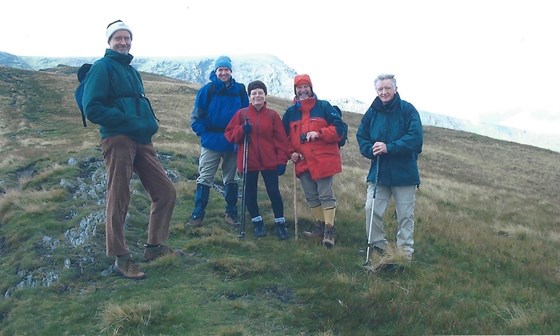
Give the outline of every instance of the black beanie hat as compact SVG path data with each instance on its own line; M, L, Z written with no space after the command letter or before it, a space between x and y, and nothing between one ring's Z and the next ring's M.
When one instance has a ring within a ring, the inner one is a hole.
M252 90L260 88L261 90L262 88L264 92L266 96L267 94L267 90L266 86L262 81L258 80L257 80L250 83L249 82L248 89L248 94L250 95Z

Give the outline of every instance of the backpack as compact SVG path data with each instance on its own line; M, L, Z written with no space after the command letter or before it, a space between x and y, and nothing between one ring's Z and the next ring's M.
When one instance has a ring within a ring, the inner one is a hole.
M92 66L90 63L86 63L79 67L77 74L77 77L79 84L74 93L75 100L80 110L82 118L83 126L87 128L86 117L83 108L82 100L85 83L85 80ZM102 62L107 64L109 77L111 81L111 77L112 69L111 64L108 62Z
M341 139L338 143L339 148L344 146L346 144L348 137L348 125L342 118L342 112L340 108L338 106L334 105L333 104L333 108L336 110L342 121L343 127L343 131L344 129L343 135Z

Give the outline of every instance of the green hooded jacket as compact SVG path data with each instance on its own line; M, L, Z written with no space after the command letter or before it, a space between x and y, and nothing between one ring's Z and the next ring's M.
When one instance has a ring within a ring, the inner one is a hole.
M152 137L158 130L157 119L148 100L144 95L144 89L139 72L130 65L133 58L131 54L122 54L110 49L106 49L105 56L95 62L86 77L82 101L86 117L92 122L99 125L100 134L102 139L118 135L126 135L136 142L143 144L148 144L152 142Z

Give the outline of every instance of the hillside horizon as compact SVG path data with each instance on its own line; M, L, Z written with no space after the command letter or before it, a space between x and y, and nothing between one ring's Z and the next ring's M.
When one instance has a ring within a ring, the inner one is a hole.
M507 127L486 122L477 122L462 118L433 113L416 106L425 125L465 131L492 137L498 139L536 146L560 152L560 134L540 134L517 128ZM292 99L293 91L292 84L293 78L297 72L286 64L276 56L267 54L253 54L232 56L236 69L234 76L237 80L246 84L255 79L263 80L268 86L270 95L285 99ZM215 56L167 57L135 57L132 64L141 71L152 73L186 81L201 85L207 82ZM83 63L90 63L99 58L94 56L88 57L61 57L17 56L0 51L0 67L2 65L31 70L38 70L52 68L61 65L77 67ZM344 110L361 114L365 112L371 102L364 102L352 97L341 98L337 97L321 96L321 90L317 88L320 98L329 100L332 104L340 106ZM403 99L408 100L405 95Z

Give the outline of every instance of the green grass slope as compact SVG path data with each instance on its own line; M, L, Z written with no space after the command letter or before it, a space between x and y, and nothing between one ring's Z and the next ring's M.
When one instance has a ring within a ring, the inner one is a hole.
M343 149L344 172L336 177L335 188L338 204L336 222L338 237L336 248L328 250L301 237L294 240L294 194L300 233L312 220L290 170L280 180L291 237L287 242L277 240L272 229L272 215L262 183L260 197L269 236L255 240L249 225L246 237L242 240L222 222L224 202L220 194L213 189L204 227L185 233L183 226L192 210L199 149L198 140L188 126L197 86L144 73L146 90L162 123L154 141L166 169L174 174L178 198L171 226L170 246L183 249L186 255L166 257L151 263L139 263L148 276L144 281L126 280L111 273L109 267L113 260L104 255L103 204L90 195L103 193L101 161L96 125L83 128L73 98L76 68L64 67L38 72L0 67L0 275L0 335L293 335L560 334L559 318L560 262L560 153L467 133L425 126L425 145L420 161L422 184L417 195L414 261L397 272L373 272L363 267L365 246L364 199L368 163L358 152L354 133L362 115L344 113L350 128L349 142ZM125 232L134 258L141 261L150 201L137 179L132 180L132 200ZM389 241L394 244L395 230L394 206L385 214ZM269 97L269 106L282 113L290 101ZM70 239L78 232L87 232L85 241Z

